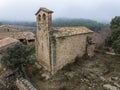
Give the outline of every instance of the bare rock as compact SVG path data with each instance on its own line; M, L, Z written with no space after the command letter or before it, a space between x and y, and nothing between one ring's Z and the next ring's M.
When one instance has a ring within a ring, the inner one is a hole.
M41 76L46 80L50 79L50 74L48 73L43 73Z
M75 72L66 72L65 75L66 76L69 78L73 78L75 76Z
M119 77L114 77L116 76L110 78L114 81L119 81L120 80Z
M36 63L35 64L38 69L42 69L42 66L40 64Z
M118 90L118 88L114 86L113 86L110 84L104 84L103 87L104 89L111 90Z

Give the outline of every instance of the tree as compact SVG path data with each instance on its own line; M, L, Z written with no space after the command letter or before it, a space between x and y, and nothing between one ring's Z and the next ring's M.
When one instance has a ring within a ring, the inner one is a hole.
M112 30L111 35L106 38L105 42L106 46L112 47L112 45L114 42L115 41L119 39L120 34L120 30Z
M115 52L118 53L120 53L120 35L117 40L114 41L112 47L113 47Z
M5 74L5 78L8 78L4 80L6 81L5 86L3 85L1 85L0 90L2 89L3 90L3 89L6 90L18 90L15 84L16 77L17 78L21 76L25 78L29 79L27 76L26 71L25 73L25 69L26 67L31 65L35 63L35 49L34 45L28 46L21 44L23 43L18 42L17 43L8 48L7 49L5 53L4 53L2 58L1 61L2 65L3 65L7 68L9 68L13 70L13 73L6 75Z
M116 16L116 17L112 19L110 28L112 29L110 30L120 30L120 16Z
M110 26L111 30L112 31L110 36L106 38L105 43L106 46L111 47L113 48L115 52L120 54L120 16L116 16L116 17L112 19L111 24Z
M11 69L14 70L18 69L19 70L23 73L24 73L23 70L24 68L35 63L35 48L32 44L32 46L28 46L21 44L23 43L18 42L14 45L13 45L7 49L1 60L3 65L6 67Z

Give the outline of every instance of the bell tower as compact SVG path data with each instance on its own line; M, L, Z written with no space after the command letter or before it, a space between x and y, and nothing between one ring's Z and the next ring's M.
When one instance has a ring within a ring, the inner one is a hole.
M51 71L50 60L50 52L49 37L49 30L51 30L52 20L52 15L53 11L50 10L45 8L40 8L36 14L35 13L36 17L37 26L36 37L36 46L37 60L39 63L40 64L49 71Z

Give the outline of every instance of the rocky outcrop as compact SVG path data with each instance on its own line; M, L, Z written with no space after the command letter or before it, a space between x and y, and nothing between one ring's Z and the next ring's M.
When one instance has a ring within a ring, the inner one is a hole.
M16 84L19 89L20 90L36 90L36 88L27 80L23 78L18 79L16 80Z

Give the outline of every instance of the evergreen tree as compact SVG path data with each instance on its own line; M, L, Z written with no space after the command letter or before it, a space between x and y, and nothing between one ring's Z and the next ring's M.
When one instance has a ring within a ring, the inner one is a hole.
M110 26L111 30L112 31L110 36L106 38L105 42L106 46L111 47L113 48L115 52L120 54L120 16L116 16L116 17L112 19L111 24Z

